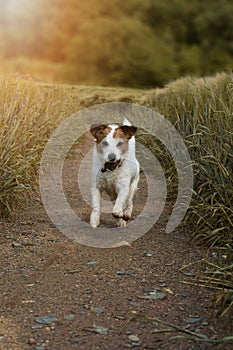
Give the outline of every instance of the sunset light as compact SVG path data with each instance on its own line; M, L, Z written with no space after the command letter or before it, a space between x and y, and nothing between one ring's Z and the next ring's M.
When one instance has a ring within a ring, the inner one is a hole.
M199 76L224 70L228 71L232 69L233 63L232 39L233 27L233 6L230 0L221 0L225 4L216 10L215 2L208 1L208 7L204 1L199 0L191 4L184 0L169 1L159 0L129 0L125 2L118 0L107 1L91 0L87 2L80 0L55 0L51 1L43 0L0 0L0 72L18 72L35 76L43 80L88 84L136 86L162 86L172 79L188 74Z

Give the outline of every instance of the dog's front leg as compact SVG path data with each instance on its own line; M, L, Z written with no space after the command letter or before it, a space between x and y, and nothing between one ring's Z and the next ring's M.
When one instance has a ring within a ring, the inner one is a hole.
M123 216L123 209L124 207L129 194L130 180L130 178L126 178L118 180L116 187L117 193L118 194L116 199L115 206L114 204L112 215L117 218L122 218Z
M99 225L100 221L100 193L99 189L95 186L93 187L92 188L92 212L90 218L90 225L94 228L95 228Z
M133 208L133 199L136 192L138 188L139 177L139 173L134 179L130 187L129 195L127 201L124 211L124 215L123 217L126 221L130 219L132 214Z

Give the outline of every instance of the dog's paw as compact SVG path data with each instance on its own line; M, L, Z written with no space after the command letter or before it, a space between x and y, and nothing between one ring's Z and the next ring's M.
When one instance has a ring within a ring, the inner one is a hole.
M99 222L91 221L90 220L90 224L92 228L97 228L99 224Z
M92 228L95 228L99 225L100 221L99 214L95 212L92 212L90 219L90 226L91 224Z
M126 222L127 221L131 219L131 212L125 212L123 216L123 218Z
M123 216L123 211L113 211L112 214L115 218L122 218Z
M123 218L123 208L122 208L119 206L114 206L113 208L112 215L116 218Z
M125 227L126 225L126 221L122 219L121 219L116 223L116 227Z
M132 206L128 206L124 211L123 215L123 219L126 221L130 220L132 216L132 208L133 210Z

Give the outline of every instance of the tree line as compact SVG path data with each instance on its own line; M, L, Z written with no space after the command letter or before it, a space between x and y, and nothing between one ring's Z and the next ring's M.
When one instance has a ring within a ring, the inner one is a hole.
M23 57L32 60L62 64L62 74L64 81L76 83L89 83L107 85L138 86L160 86L177 77L189 74L198 76L211 74L217 71L231 70L233 63L233 2L229 0L197 0L193 1L181 0L113 0L51 0L38 0L34 2L29 0L0 0L0 61Z

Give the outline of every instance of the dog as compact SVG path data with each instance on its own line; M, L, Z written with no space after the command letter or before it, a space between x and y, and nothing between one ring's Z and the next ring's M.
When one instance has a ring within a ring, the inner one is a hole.
M138 128L132 125L126 118L120 127L116 124L106 125L91 125L90 131L95 140L93 152L91 193L92 195L92 210L90 218L90 224L94 229L100 224L100 202L101 194L105 191L109 195L111 200L115 201L112 212L114 217L119 219L116 226L120 227L124 227L132 215L133 205L133 199L138 186L140 170L140 166L135 154L135 135Z

